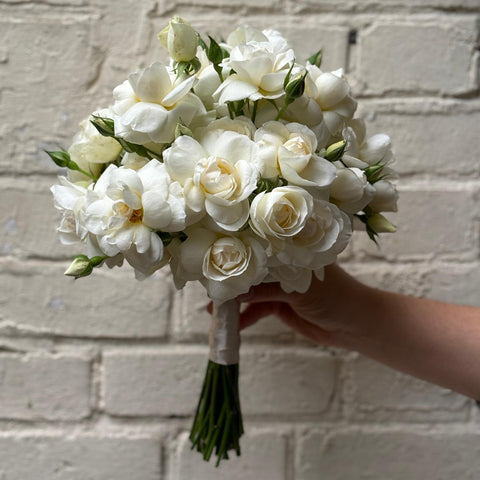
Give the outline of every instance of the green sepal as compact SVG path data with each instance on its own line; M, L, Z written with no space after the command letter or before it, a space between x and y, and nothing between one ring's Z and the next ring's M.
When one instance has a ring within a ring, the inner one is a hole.
M312 65L314 65L320 68L322 60L323 54L323 48L321 48L314 54L307 59L307 63L308 62Z
M377 241L378 234L368 223L368 216L365 214L355 214L354 216L358 218L365 226L366 232L369 238L379 247L379 245Z
M201 69L201 64L200 60L195 56L193 59L187 62L176 62L174 66L174 70L176 73L178 78L184 73L190 76L195 74Z
M165 248L166 247L176 238L180 240L183 243L188 237L183 231L179 232L167 232L157 231L156 233L162 241L162 242Z
M186 126L186 125L182 120L180 117L175 129L175 139L181 136L188 136L193 137L193 134L190 128Z
M259 193L264 192L269 193L274 189L283 186L288 185L288 181L282 177L278 177L274 180L264 178L260 178L257 183L257 187L254 192L252 192L249 197L250 204L253 200Z
M382 175L382 170L383 172L384 165L377 163L372 165L371 165L364 169L364 172L366 176L369 183L373 184L377 182L385 177L385 175Z

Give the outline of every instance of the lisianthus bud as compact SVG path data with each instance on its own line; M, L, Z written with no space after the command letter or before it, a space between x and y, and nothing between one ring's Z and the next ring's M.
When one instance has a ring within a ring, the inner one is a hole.
M396 227L390 222L382 215L378 213L376 213L368 217L367 222L369 227L376 233L393 233L396 231Z
M198 43L198 36L196 32L189 23L179 17L175 16L170 21L167 27L166 27L158 34L158 38L162 46L167 49L172 59L177 62L190 62L196 55Z

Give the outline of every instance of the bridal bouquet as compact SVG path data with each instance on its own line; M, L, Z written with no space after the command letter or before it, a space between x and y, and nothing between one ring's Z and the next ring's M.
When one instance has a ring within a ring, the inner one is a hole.
M210 359L191 433L192 443L208 461L214 452L221 461L231 449L240 454L239 439L243 432L238 390L239 338L238 326L239 306L235 298L261 282L279 282L285 292L306 292L314 275L322 279L324 266L333 263L352 237L353 223L363 225L373 241L380 232L392 232L396 229L380 212L396 210L397 193L393 183L391 140L385 133L367 137L363 120L353 117L357 106L342 70L328 72L321 70L321 49L301 65L281 34L272 30L261 31L248 27L236 28L223 43L211 37L204 39L185 21L175 16L159 35L159 42L170 52L170 64L156 62L133 73L113 90L113 102L109 107L96 110L83 122L69 149L47 152L56 164L69 170L52 188L56 207L64 213L58 231L62 244L83 244L84 253L76 257L65 273L76 278L89 275L95 267L106 264L109 268L127 261L141 280L167 265L179 290L189 281L200 281L214 303L210 342Z

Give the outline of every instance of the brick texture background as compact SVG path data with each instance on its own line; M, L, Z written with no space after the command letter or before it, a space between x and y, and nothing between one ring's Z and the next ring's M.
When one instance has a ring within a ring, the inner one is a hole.
M351 353L311 347L271 318L244 333L241 384L246 426L243 455L215 469L190 451L187 435L207 359L205 295L195 284L178 293L164 274L139 284L129 270L99 271L88 280L75 282L61 276L73 251L59 245L55 230L58 219L48 188L59 174L42 150L68 145L79 121L96 108L111 103L111 90L135 68L164 56L154 37L174 13L186 17L199 31L220 34L242 23L282 30L302 60L321 46L325 47L324 69L345 68L371 133L385 131L393 137L400 180L399 213L390 217L400 228L396 235L382 238L380 250L360 235L342 256L342 265L365 282L399 292L470 304L480 304L480 179L479 0L197 0L115 0L0 0L0 480L201 480L223 478L250 480L414 480L472 480L480 478L480 411L472 400L398 373Z

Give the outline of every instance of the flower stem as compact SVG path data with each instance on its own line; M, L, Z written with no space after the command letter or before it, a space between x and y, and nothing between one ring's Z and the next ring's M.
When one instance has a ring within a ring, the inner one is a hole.
M240 456L239 438L243 433L243 426L239 400L238 381L238 364L230 365L222 365L209 360L205 378L191 431L190 438L192 445L192 449L196 448L202 455L205 461L209 461L214 452L217 457L216 467L220 464L222 459L228 459L228 450L234 450Z

